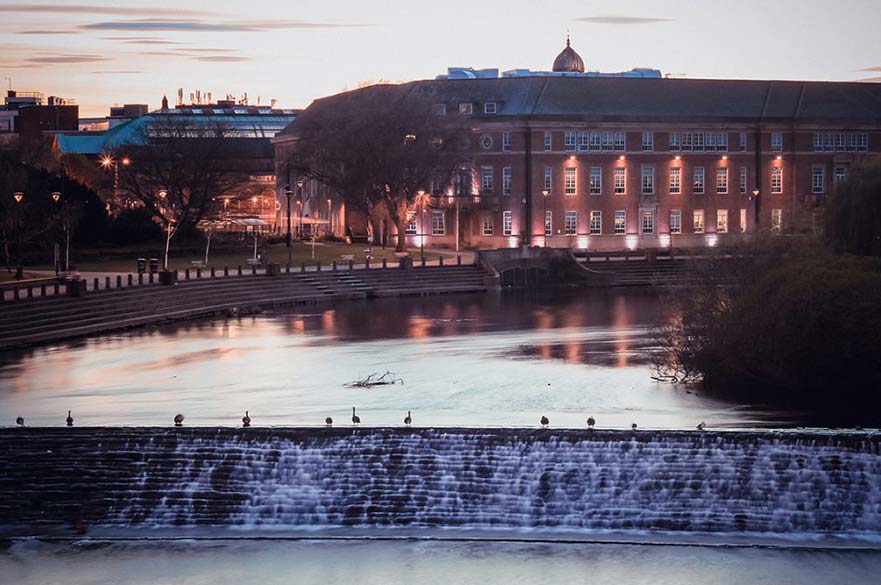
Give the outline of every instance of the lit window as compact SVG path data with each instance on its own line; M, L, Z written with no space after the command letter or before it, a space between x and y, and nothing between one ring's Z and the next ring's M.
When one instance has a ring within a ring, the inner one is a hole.
M747 226L747 211L745 208L741 208L739 215L739 228L741 233L746 232Z
M473 103L459 103L459 114L469 115L473 114Z
M602 182L601 167L591 167L590 172L590 178L589 185L590 193L594 195L600 195L602 191Z
M716 192L719 194L728 194L728 167L722 167L716 169Z
M771 194L780 194L783 192L782 181L782 167L776 166L771 168Z
M642 132L642 151L654 151L654 132Z
M693 229L694 233L703 233L705 228L704 223L704 210L694 210L693 215Z
M812 193L817 194L825 193L825 167L820 165L814 165L812 168Z
M551 151L552 149L552 133L548 131L544 132L544 150L547 151Z
M484 114L497 114L497 103L493 101L484 103Z
M654 233L654 211L642 211L641 216L641 233L644 235L649 235Z
M405 235L417 235L418 231L416 217L414 213L410 213L408 216L408 220L405 231Z
M717 210L717 233L728 233L728 210L724 209L719 209L721 210Z
M493 219L491 215L484 215L482 219L482 234L485 236L490 236L494 235L494 224Z
M670 194L680 194L681 190L681 168L675 167L670 169L669 182L669 190Z
M682 226L681 221L682 217L681 210L671 210L670 215L669 230L671 234L681 234Z
M503 186L503 194L507 195L511 194L512 190L512 167L504 167L502 172Z
M552 235L552 211L545 211L545 236L549 236Z
M577 187L577 168L566 168L564 171L564 191L566 195L575 195Z
M566 152L573 152L577 150L577 132L573 131L565 131L564 134L564 148Z
M564 230L566 235L576 235L577 231L577 211L565 211L565 219Z
M748 170L746 166L741 166L739 173L739 191L742 195L747 193L748 174Z
M599 210L592 210L590 213L590 235L602 235L602 212Z
M693 194L704 194L705 190L705 174L704 167L695 167L693 173Z
M614 168L614 194L625 194L626 190L626 168Z
M614 213L614 234L618 235L622 235L626 233L626 210L616 210Z
M781 152L783 149L783 140L782 133L778 132L772 132L771 135L771 150L775 152Z
M782 209L776 208L771 210L771 229L775 231L780 231L782 228Z
M508 236L512 235L513 230L512 221L512 211L503 211L503 235Z
M445 216L443 211L432 211L432 235L439 236L445 235Z
M545 167L544 172L544 189L550 193L552 188L552 167Z
M434 104L432 107L432 114L436 116L446 116L446 104Z
M502 151L511 151L512 144L511 139L511 132L504 132L502 135Z
M641 173L641 190L642 194L654 194L654 166L642 166Z
M493 167L489 166L481 167L481 193L493 193L493 178L494 173L493 171Z

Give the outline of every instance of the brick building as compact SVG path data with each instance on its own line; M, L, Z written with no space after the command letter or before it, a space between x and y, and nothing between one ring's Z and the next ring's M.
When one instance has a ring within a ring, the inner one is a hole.
M859 83L606 77L584 73L580 60L568 45L551 72L497 78L441 79L386 86L386 90L433 101L432 114L465 123L470 133L470 156L451 185L426 185L433 198L427 209L415 209L408 231L412 245L458 246L491 248L530 244L600 250L713 245L760 231L802 230L811 228L812 210L863 158L881 155L881 84Z

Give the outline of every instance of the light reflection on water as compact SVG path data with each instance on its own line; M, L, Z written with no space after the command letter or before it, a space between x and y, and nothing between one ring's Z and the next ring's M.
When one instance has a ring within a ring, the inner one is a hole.
M208 541L61 545L26 541L15 543L0 554L0 574L16 585L96 585L177 583L191 585L211 584L216 585L252 583L263 585L299 583L390 585L417 583L424 585L460 583L502 584L541 583L611 583L677 585L694 583L768 585L827 585L831 583L874 584L881 571L881 551L863 551L586 544L423 541L260 541L212 542Z
M31 425L59 425L70 408L78 425L165 425L180 411L189 425L235 425L247 409L256 425L317 425L328 416L347 422L354 404L366 426L398 424L406 411L413 410L415 425L531 426L545 413L555 426L583 426L588 415L596 417L600 426L625 427L636 421L642 427L694 427L701 419L714 426L752 426L776 423L775 415L704 398L689 390L653 382L648 362L649 328L661 319L661 301L646 292L581 292L536 295L494 294L476 296L378 300L228 319L211 319L88 339L0 356L0 421L7 425L20 413ZM404 385L357 389L343 387L348 382L389 369L405 380Z

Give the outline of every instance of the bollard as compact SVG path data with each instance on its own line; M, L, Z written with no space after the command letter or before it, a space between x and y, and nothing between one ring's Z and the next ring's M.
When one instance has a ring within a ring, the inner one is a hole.
M365 260L365 269L370 269L370 257L366 257Z
M133 286L133 276L132 274L128 274L128 276L127 283L129 287Z
M424 256L422 256L421 259L421 266L424 267L426 266L426 260Z
M302 262L300 267L301 269L301 273L305 273L306 269L306 266L304 262Z
M445 257L441 256L439 258L439 266L444 266L444 258Z
M122 277L121 275L117 275L116 278L116 287L117 289L122 288Z
M33 287L30 285L28 285L26 291L27 289L27 298L33 298Z
M185 269L185 279L188 280L190 279L190 269Z
M461 255L458 255L457 258L457 266L461 266L462 264L462 259Z
M19 289L16 285L16 287L13 287L13 299L16 300L20 300L20 294Z
M100 278L96 277L93 280L93 291L98 291L99 289L99 279Z
M202 277L201 268L197 267L196 270L196 277L197 279L201 279Z
M57 282L55 282L53 288L53 293L56 297L57 296L60 294L60 284Z
M316 270L317 272L321 272L321 265L320 261L316 263Z
M334 260L332 263L332 271L335 272L337 271L337 262Z
M144 273L139 273L138 276L138 283L139 285L143 285L144 283Z
M228 266L224 266L224 277L228 277L229 275L229 270Z
M43 297L46 297L47 295L47 289L45 284L42 284L40 288L41 295L39 296Z
M290 274L291 270L291 268L290 264L286 264L286 273Z
M381 265L383 269L386 269L387 267L387 259L385 258L382 259L382 263Z
M349 260L348 265L349 263L349 270L352 271L354 270L354 262L353 260Z
M149 283L152 284L154 283L154 273L152 272L150 273L149 274Z
M241 265L238 265L237 270L237 274L238 276L242 276L242 269Z
M251 274L252 276L256 275L256 265L252 265L251 268Z
M210 269L210 276L211 278L215 278L215 269L216 268L212 267Z
M108 276L106 276L105 279L105 290L109 290L111 287L111 278Z

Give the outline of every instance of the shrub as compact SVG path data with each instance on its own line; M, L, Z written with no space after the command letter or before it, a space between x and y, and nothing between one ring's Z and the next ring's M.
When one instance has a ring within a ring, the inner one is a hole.
M163 233L161 226L155 221L147 209L141 207L123 210L111 223L108 231L109 239L114 243L120 245L138 244L158 241L162 239Z

